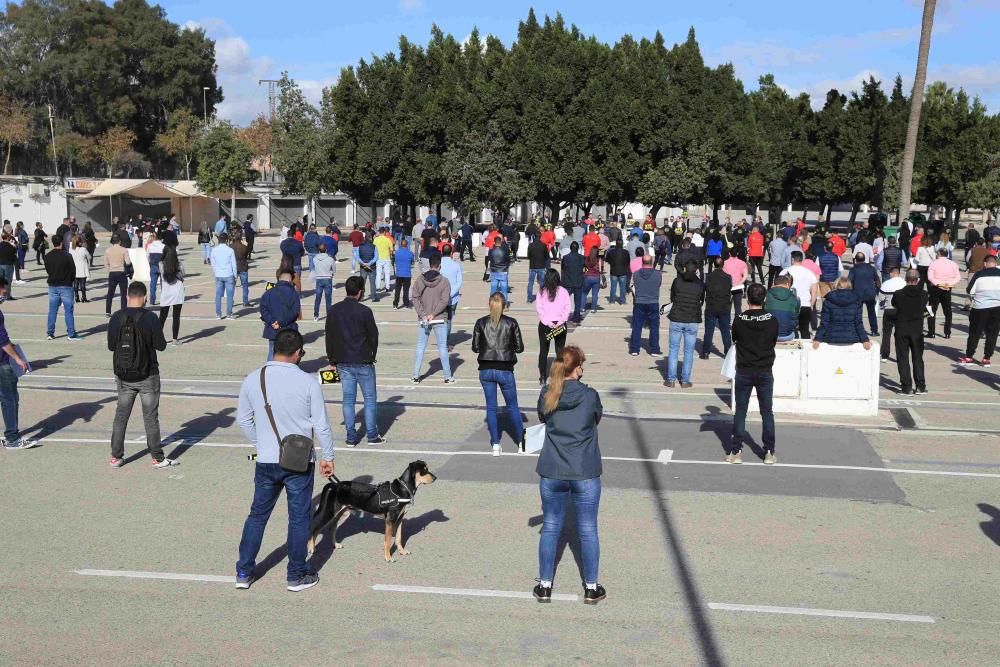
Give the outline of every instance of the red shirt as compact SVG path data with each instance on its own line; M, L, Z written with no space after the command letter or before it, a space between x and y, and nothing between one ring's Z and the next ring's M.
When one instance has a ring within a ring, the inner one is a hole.
M487 236L484 242L485 247L488 249L492 249L494 243L497 238L502 238L502 234L498 231L491 231Z
M590 251L593 248L600 248L601 243L599 235L595 233L586 233L583 238L583 253L585 257L589 257Z
M914 236L910 243L910 255L915 256L920 248L924 234L920 234L915 236Z
M354 230L349 234L349 239L353 247L357 248L364 243L364 234L359 230Z
M554 247L555 241L555 234L552 230L547 230L541 233L540 238L541 242L550 250Z
M833 245L832 251L837 257L841 257L846 250L846 241L838 234L834 234L830 239Z
M751 257L764 257L764 237L759 231L753 231L748 238L748 255Z

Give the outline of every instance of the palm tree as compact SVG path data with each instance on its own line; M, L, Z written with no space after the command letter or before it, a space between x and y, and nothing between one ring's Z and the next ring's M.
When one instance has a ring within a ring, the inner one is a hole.
M924 92L930 44L936 0L924 0L924 7L916 70L910 105L911 105L901 169L900 198L897 223L901 225L908 216L910 208L913 172Z

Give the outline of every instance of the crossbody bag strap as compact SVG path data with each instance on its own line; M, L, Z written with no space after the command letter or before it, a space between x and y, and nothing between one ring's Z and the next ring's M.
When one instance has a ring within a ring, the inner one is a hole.
M281 436L279 435L272 409L268 401L266 388L265 377L266 366L261 368L260 373L260 383L265 406L265 410L269 419L272 429L276 437L276 439L280 444Z

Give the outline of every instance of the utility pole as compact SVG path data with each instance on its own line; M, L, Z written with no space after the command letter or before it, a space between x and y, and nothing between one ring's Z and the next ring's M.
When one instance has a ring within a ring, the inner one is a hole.
M277 87L280 80L266 79L258 80L258 86L267 83L268 85L269 121L273 122L276 113L277 95Z
M56 147L54 131L54 114L52 105L48 104L48 116L50 127L50 133L52 145L52 149L54 169L54 176L58 181L59 177L58 163Z
M900 197L897 224L904 225L909 216L911 200L913 173L919 129L921 112L925 90L926 75L933 21L937 0L924 0L922 23L914 83L910 103L910 111L901 168Z

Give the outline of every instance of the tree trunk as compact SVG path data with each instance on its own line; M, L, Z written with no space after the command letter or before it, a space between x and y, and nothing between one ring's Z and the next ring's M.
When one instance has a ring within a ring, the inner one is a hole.
M915 76L910 104L911 104L901 169L900 198L898 213L900 224L908 217L911 202L913 171L926 78L927 66L936 0L924 0L922 25Z
M719 220L718 213L720 205L717 203L712 203L712 219L714 224L717 225L719 224ZM655 220L655 214L654 217Z
M442 202L438 201L435 206L436 215L439 223L440 225L442 214Z
M232 188L231 198L230 221L232 222L235 218L236 187Z
M802 214L801 219L806 222L809 208L808 205L804 205Z
M371 212L370 217L370 221L373 223L377 220L377 207L373 198L370 202L370 210Z
M859 210L860 212L861 202L854 202L852 205L852 210L851 215L849 220L849 224L852 225L855 223Z
M186 156L185 158L186 174L186 179L190 181L190 165L191 161L190 157Z
M652 206L650 211L654 219L655 220L659 210L664 206L660 204L655 204L657 205Z
M12 142L8 142L3 174L8 176L8 171L12 150Z

